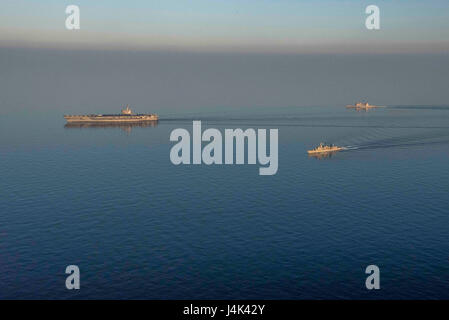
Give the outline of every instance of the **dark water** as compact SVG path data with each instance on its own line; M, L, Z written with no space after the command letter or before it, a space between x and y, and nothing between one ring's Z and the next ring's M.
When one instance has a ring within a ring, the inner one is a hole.
M449 107L392 106L367 112L358 112L338 107L271 108L190 113L161 114L162 119L157 126L115 127L65 127L60 114L38 114L4 115L0 121L0 298L105 298L196 299L290 299L355 298L370 299L449 298ZM173 166L169 159L169 134L175 127L191 130L192 120L203 120L203 127L226 128L279 128L279 170L275 176L258 176L258 165L224 166ZM306 151L321 141L347 146L348 150L320 159L307 156ZM381 291L365 290L365 267L371 264L379 265L381 273ZM81 290L65 290L65 266L77 264L81 271Z

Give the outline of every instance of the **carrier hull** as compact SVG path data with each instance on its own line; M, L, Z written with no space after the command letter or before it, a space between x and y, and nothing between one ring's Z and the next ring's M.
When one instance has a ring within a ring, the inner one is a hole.
M84 115L76 116L68 115L64 116L64 117L68 123L116 123L120 122L133 123L151 121L158 121L158 116L152 114L150 115Z

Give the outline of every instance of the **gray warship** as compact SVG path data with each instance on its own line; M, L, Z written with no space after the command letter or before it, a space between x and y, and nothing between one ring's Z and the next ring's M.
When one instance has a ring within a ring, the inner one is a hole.
M68 123L120 123L118 122L134 123L152 121L158 121L158 115L154 114L133 114L131 110L127 104L126 108L122 109L120 114L102 114L80 115L64 115L64 117Z

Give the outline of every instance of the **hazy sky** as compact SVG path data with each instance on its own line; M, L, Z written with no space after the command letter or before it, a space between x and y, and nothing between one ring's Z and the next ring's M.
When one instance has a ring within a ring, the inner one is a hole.
M448 104L449 55L423 54L410 55L388 54L324 54L310 55L306 54L206 53L93 50L68 50L17 48L12 49L0 48L0 114L36 111L59 117L63 114L96 113L116 113L121 106L128 103L138 112L156 112L163 116L180 109L188 113L200 108L225 110L229 107L246 108L274 107L328 105L343 108L346 104L365 99L373 104L384 105L417 105Z
M197 107L262 107L328 105L342 106L361 99L380 105L405 104L449 104L449 0L362 1L224 0L147 1L87 0L68 1L52 0L27 1L21 0L0 0L0 113L28 112L32 110L60 116L65 113L115 112L127 102L140 112L154 111L162 114L179 109L189 111ZM72 31L65 29L65 7L76 3L81 9L81 30ZM374 31L365 29L365 7L374 3L380 7L381 29Z
M158 1L78 0L69 1L53 0L26 1L21 0L2 0L0 6L0 47L30 47L124 49L219 51L323 53L353 53L364 52L373 53L410 52L417 53L430 52L434 53L449 52L449 0L415 0L389 1L375 0L366 1L344 0L301 1L295 0L163 0ZM79 5L81 13L81 29L76 31L65 30L65 7L71 4ZM365 7L374 3L380 8L381 30L374 31L365 29Z

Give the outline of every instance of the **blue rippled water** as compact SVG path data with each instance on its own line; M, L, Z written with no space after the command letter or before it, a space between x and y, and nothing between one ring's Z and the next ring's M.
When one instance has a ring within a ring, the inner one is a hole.
M0 121L0 298L56 298L219 299L319 299L327 298L386 299L449 298L449 169L449 107L393 106L365 112L336 107L274 108L212 112L162 114L158 126L138 127L65 127L61 115L4 116ZM258 176L258 165L210 166L174 166L169 159L169 133L177 127L191 130L192 120L202 120L204 128L279 128L279 170L275 176ZM307 156L306 150L317 145L321 141L346 146L347 150L320 159ZM381 272L381 291L365 289L365 267L371 264L379 265ZM65 266L77 264L81 271L81 289L69 291L65 287Z

